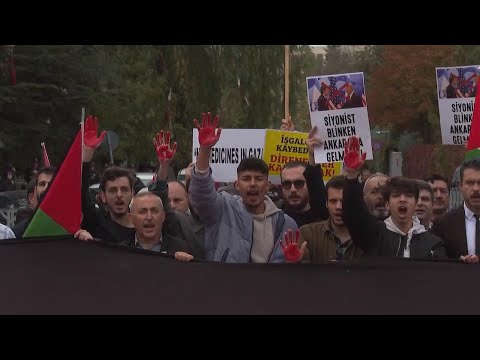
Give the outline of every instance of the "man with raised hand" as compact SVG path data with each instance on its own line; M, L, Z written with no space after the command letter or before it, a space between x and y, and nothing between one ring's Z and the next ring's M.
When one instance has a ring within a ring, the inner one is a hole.
M239 263L254 263L286 262L280 243L283 235L288 229L295 231L297 226L294 220L277 208L270 198L266 196L268 189L268 166L263 160L256 158L247 158L242 160L237 169L237 179L235 185L241 196L233 196L225 192L216 193L209 160L212 147L218 142L221 132L221 128L217 129L218 121L218 115L212 120L210 113L202 115L202 126L194 119L194 125L198 128L200 148L196 164L192 172L192 178L189 191L190 203L197 214L206 227L205 234L206 256L208 260Z
M90 116L85 120L84 129L83 164L82 175L82 210L83 214L82 229L87 230L93 237L101 239L107 242L118 243L124 242L133 237L135 231L129 215L129 206L134 193L133 187L134 183L134 176L129 170L117 167L108 168L103 174L100 185L100 196L108 211L104 211L96 208L89 194L90 163L96 150L103 140L107 133L104 130L98 138L98 118Z
M170 186L167 181L170 165L176 153L177 146L177 142L171 143L171 136L168 130L165 134L163 130L156 134L156 136L153 140L154 147L159 164L159 169L157 173L156 179L147 189L159 196L162 201L165 211L165 222L163 226L163 234L179 238L184 239L190 247L190 253L197 259L204 259L203 230L204 226L199 222L197 218L177 210L170 205L169 199L171 195L170 190Z
M344 162L347 180L343 192L343 199L342 218L348 229L354 243L365 251L367 255L422 259L429 258L445 258L446 254L443 240L429 232L425 228L414 215L419 193L417 185L414 180L401 177L393 177L386 182L384 190L384 198L386 207L392 215L380 223L368 210L365 204L358 178L358 172L365 160L366 152L362 156L358 138L352 135L345 144L345 151Z
M282 210L288 215L293 218L299 227L309 223L318 222L327 219L329 216L326 204L326 191L323 179L323 172L320 164L315 164L314 153L314 148L322 144L322 140L315 136L318 128L314 126L309 133L306 142L309 153L309 159L308 164L297 161L288 162L282 169L280 174L284 203ZM294 125L290 117L288 122L282 119L281 130L288 131L293 131Z

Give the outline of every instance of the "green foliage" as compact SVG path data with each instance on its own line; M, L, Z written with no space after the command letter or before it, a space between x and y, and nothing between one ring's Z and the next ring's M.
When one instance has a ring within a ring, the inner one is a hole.
M221 126L228 128L278 128L284 113L284 47L280 45L229 46L225 45L166 46L162 45L19 45L14 48L17 65L17 86L0 85L0 137L7 147L2 160L11 162L21 169L27 167L34 156L40 156L40 142L46 142L51 162L58 165L78 128L82 107L100 119L100 128L114 131L119 134L120 142L114 153L115 160L138 164L146 162L157 165L151 139L160 130L170 130L179 145L176 161L177 170L190 162L193 118L201 119L201 113L208 111L221 116ZM305 83L306 69L315 66L315 59L308 46L291 46L290 89L290 112L295 120L299 113L309 124ZM96 159L108 160L107 151L99 150Z

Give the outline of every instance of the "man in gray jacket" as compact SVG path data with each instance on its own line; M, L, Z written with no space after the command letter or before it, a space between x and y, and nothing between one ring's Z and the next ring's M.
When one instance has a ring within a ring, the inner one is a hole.
M297 226L294 220L277 208L270 198L266 196L268 189L268 166L263 160L255 158L247 158L242 160L237 169L237 179L235 186L241 196L233 196L225 192L216 193L209 162L211 150L220 138L221 128L217 129L218 121L218 114L212 122L210 113L202 115L202 127L195 118L194 124L199 129L199 140L200 148L196 164L193 169L189 191L190 203L202 222L206 225L205 234L205 241L206 259L216 261L238 263L256 262L254 263L285 262L285 258L281 246L281 241L285 232L289 229L296 231Z

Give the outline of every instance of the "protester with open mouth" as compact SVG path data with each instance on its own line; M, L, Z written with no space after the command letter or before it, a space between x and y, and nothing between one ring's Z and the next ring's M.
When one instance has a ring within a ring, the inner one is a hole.
M358 138L352 136L345 144L345 167L347 179L344 189L342 216L343 220L349 231L354 243L365 251L366 255L385 256L397 258L442 258L446 256L443 240L439 237L426 230L414 214L419 195L419 191L415 180L402 177L392 177L386 181L382 191L385 207L390 212L390 216L382 222L377 220L368 210L364 201L362 191L358 179L358 171L364 163L365 155L361 155Z
M271 199L266 195L269 187L268 179L269 171L268 166L264 160L252 157L243 159L237 167L237 179L234 185L240 196L233 196L225 192L218 193L215 189L210 164L211 149L220 140L221 128L217 128L218 124L218 115L214 118L209 114L202 114L202 125L195 118L194 123L198 130L200 148L195 165L193 169L189 192L191 206L198 215L200 220L205 226L205 244L206 260L235 263L282 263L286 261L281 243L284 233L288 230L297 231L297 225L293 219L278 209Z

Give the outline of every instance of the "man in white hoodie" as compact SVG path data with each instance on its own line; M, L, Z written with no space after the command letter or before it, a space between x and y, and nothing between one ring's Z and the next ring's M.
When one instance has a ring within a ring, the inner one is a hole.
M271 199L267 195L269 170L267 165L262 159L252 158L243 159L238 166L235 187L240 196L233 196L225 192L218 193L215 189L209 161L212 148L219 140L222 128L217 128L218 122L218 116L212 120L210 113L202 115L202 126L195 120L195 125L199 130L199 140L200 148L193 171L189 190L190 204L202 223L205 224L205 250L207 260L223 262L240 263L280 263L285 262L285 258L281 243L284 233L288 230L297 231L297 225L293 219L277 208Z
M414 214L419 195L419 191L415 180L402 177L393 177L387 180L382 192L386 207L390 212L391 216L381 222L370 214L363 199L363 192L358 180L358 170L363 163L359 146L349 147L353 143L349 140L345 146L345 168L347 175L347 179L343 192L343 199L342 218L349 231L354 243L365 251L367 255L386 256L398 258L446 258L446 252L442 239L427 231ZM359 152L357 157L351 153ZM352 162L356 166L351 166Z

